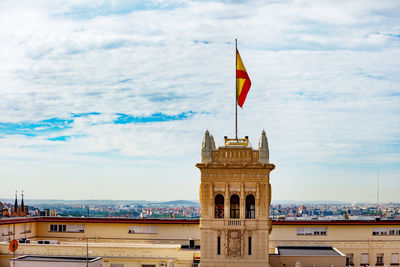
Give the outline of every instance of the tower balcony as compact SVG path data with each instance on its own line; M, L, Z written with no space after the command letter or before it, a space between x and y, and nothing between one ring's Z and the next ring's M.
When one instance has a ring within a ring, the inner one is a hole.
M252 230L265 229L269 229L272 227L272 223L270 219L201 219L200 224L200 228L212 228L217 230L230 229L243 229Z
M237 226L239 227L243 226L241 225L244 224L244 220L236 219L228 219L230 220L225 220L225 223L227 227Z

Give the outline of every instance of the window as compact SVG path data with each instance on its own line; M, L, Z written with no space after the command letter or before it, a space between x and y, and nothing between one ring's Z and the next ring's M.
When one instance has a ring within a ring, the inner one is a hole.
M5 227L0 228L2 229L1 232L2 232L2 236L8 236L9 232L8 234L8 227L7 226Z
M156 267L156 265L152 264L142 264L142 267Z
M391 235L400 235L400 228L388 228L388 234Z
M388 228L384 227L379 227L381 228L374 228L373 231L373 235L387 235L388 233Z
M327 228L325 227L316 227L314 228L310 227L298 227L297 230L297 235L327 235Z
M313 234L316 235L326 235L326 227L321 227L317 228L314 228Z
M300 235L312 235L313 233L313 228L311 227L298 227L297 230L297 234Z
M156 234L158 233L158 229L157 226L130 226L129 229L129 233L132 234Z
M67 232L84 232L84 225L82 224L68 224L67 227Z
M354 255L352 254L346 254L346 266L354 266L353 259Z
M26 233L31 233L31 225L29 222L27 225L26 223L26 228L25 229Z
M19 229L20 233L21 234L25 234L25 226L24 225L20 225L19 227L20 231Z
M250 237L248 237L248 255L251 255L252 253L252 238Z
M14 233L14 226L12 225L8 225L10 226L4 226L2 229L2 236L6 236L13 235Z
M368 253L362 253L361 256L361 265L368 265L369 260L368 257L369 259Z
M384 254L383 253L379 253L375 256L377 257L376 260L376 264L377 266L381 266L384 265L383 262L383 258Z
M124 265L122 264L111 264L110 267L124 267Z
M231 196L230 201L230 218L231 218L235 219L240 218L240 199L238 195L235 194Z
M217 238L217 255L220 255L221 253L221 238L219 235Z
M399 265L399 254L397 253L392 253L391 258L391 265Z
M246 198L246 218L250 219L254 219L255 217L255 197L252 195L248 195Z
M215 218L224 218L224 197L220 194L219 194L215 196Z
M66 225L60 225L54 224L50 224L50 232L66 232Z
M193 239L189 239L189 248L193 248L194 250L195 246L195 240Z
M9 228L9 235L14 235L15 231L15 226L14 225L10 225Z

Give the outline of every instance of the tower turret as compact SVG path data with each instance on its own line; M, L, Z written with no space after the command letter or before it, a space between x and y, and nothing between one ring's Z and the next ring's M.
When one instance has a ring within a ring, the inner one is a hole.
M209 132L207 129L206 131L203 139L202 146L201 154L202 158L202 163L211 163L212 161L212 151L214 147L215 149L215 144L214 139L212 135L210 136Z
M269 152L268 141L266 135L265 130L263 130L260 138L258 147L259 149L259 162L264 164L268 164L269 162Z
M212 150L216 150L216 147L213 135L210 135L211 142L212 146Z

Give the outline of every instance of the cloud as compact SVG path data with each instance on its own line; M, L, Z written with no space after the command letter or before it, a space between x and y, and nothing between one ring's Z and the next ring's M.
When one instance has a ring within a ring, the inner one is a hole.
M186 186L199 182L193 165L200 157L200 146L203 133L208 127L220 145L224 135L233 136L234 116L234 39L238 37L238 47L253 84L243 109L239 111L239 135L248 135L254 147L262 128L266 128L270 143L271 159L277 166L277 174L282 181L304 180L304 185L323 178L325 173L352 165L366 169L384 165L392 171L388 177L397 177L400 167L398 145L400 141L399 100L399 3L395 1L266 1L150 1L145 3L138 1L41 1L1 1L0 6L0 135L0 167L23 163L32 168L24 172L10 169L9 176L25 177L32 173L40 174L40 169L33 167L43 162L56 173L76 168L77 172L90 173L89 167L124 166L126 173L121 174L140 184L140 178L149 175L158 182L160 173L146 171L155 166L180 170L180 174L168 174L169 182L178 186L183 179L191 179ZM282 200L297 190L278 183L276 189ZM179 197L192 199L197 189L186 188ZM295 177L299 166L309 166L311 172ZM169 198L167 193L157 192L161 199ZM313 173L310 166L325 166ZM362 182L361 175L355 175L357 181ZM112 177L112 168L106 172Z

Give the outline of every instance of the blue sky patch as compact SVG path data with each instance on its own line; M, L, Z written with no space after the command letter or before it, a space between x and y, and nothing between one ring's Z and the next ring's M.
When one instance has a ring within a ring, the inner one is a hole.
M400 38L400 34L396 34L388 33L386 34L379 32L374 33L377 35L382 35L393 38Z
M194 40L194 43L198 44L196 43L206 44L210 44L211 42L210 41L202 40L203 41L199 40Z
M171 92L169 93L164 93L152 94L148 94L144 95L149 101L154 102L161 102L173 100L180 99L185 99L189 97L185 95L181 95Z
M118 113L118 118L113 122L116 124L121 124L138 123L159 122L169 121L184 120L189 118L193 116L195 113L191 111L187 111L189 112L183 112L179 114L173 115L169 115L161 113L156 113L152 114L149 116L133 116L131 115Z
M110 49L114 49L122 47L126 44L126 42L122 40L118 41L112 42L109 42L107 43L102 46L102 48L107 50Z
M66 141L70 139L72 137L68 136L57 136L59 137L47 138L47 140L54 141Z
M119 80L118 83L126 83L131 81L133 79L128 78L127 79Z
M89 112L87 113L71 113L71 119L52 118L35 122L29 121L13 123L14 122L0 122L0 135L23 135L32 137L47 134L72 128L72 124L75 118L102 115L98 112ZM160 122L182 120L190 118L196 113L192 111L184 112L174 115L169 115L162 113L155 113L148 116L136 116L120 113L115 114L119 117L112 122L115 124L144 123L153 122ZM73 137L78 137L81 135L68 136L67 134L49 138L45 140L56 141L66 141Z
M48 138L45 140L56 141L67 141L71 139L71 138L75 138L84 136L85 135L81 135L77 134L78 135L65 135L59 136Z
M16 134L28 136L35 136L53 131L58 131L70 128L73 121L72 119L51 118L51 119L44 120L36 122L21 122L17 123L7 122L0 122L0 134L9 135L16 135Z
M84 4L75 6L69 9L69 11L61 15L69 17L76 19L92 19L100 16L121 15L127 14L139 11L152 10L171 10L179 7L183 7L185 5L181 3L163 3L155 1L113 1L112 3L108 2L100 2L95 5L91 4L87 5Z
M393 97L395 97L400 96L400 92L391 92L393 93L389 93L388 96Z
M101 115L101 113L97 112L90 112L86 113L71 113L72 117L86 117L92 115Z
M400 38L400 34L387 34L387 36L392 37Z
M321 93L321 94L314 93L310 93L302 91L296 91L298 92L293 93L299 97L299 98L311 101L326 101L328 100L326 96Z

